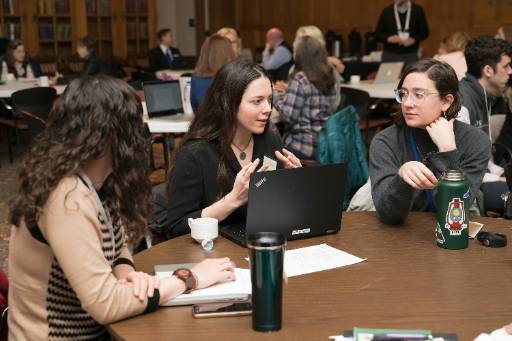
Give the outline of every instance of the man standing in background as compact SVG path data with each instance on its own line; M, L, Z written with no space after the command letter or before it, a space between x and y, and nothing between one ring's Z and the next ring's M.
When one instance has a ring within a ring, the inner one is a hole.
M395 0L393 5L390 5L384 8L381 14L375 31L378 41L384 43L384 48L382 58L382 62L399 62L397 61L412 62L418 60L418 50L420 42L426 39L429 34L429 29L425 14L422 7L413 3L409 0Z
M159 30L157 34L160 44L160 45L154 48L149 51L149 57L150 69L155 72L161 70L167 70L173 68L173 63L175 59L181 57L179 49L172 47L173 41L173 34L169 28Z

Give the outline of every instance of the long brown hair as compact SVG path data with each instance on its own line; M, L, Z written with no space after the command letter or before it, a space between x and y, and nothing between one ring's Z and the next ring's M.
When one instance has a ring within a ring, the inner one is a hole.
M5 56L5 60L7 67L9 73L13 73L16 77L17 79L19 76L17 70L15 66L16 60L14 56L15 51L18 47L23 46L24 46L23 42L20 40L12 40L8 45L7 50ZM28 56L26 53L25 58L22 62L22 66L25 71L24 77L28 76L27 75L28 60Z
M236 130L237 124L237 116L242 97L250 83L262 77L269 79L265 71L260 65L237 60L223 66L216 74L208 90L206 95L197 112L188 132L185 136L182 145L183 146L188 142L201 139L209 141L217 140L221 150L221 160L217 172L217 178L220 190L220 197L226 194L231 190L229 181L228 170L230 166L234 161L231 146ZM180 149L176 151L176 157L179 155ZM268 123L265 129L265 133L268 128ZM172 177L172 170L169 172Z
M324 95L328 95L334 92L335 80L332 67L328 62L327 58L328 56L325 47L317 40L309 36L305 36L299 39L295 52L295 72L304 72L308 80Z
M236 59L231 43L228 39L218 34L214 34L206 39L202 46L194 75L204 77L213 77L218 70L225 64L230 62Z
M112 172L105 181L101 189L100 194L110 210L114 224L122 223L129 238L133 242L139 239L145 232L147 218L150 212L151 185L148 179L149 171L149 141L144 132L141 101L126 82L105 76L85 76L70 83L51 111L46 129L35 138L34 143L24 160L19 174L20 184L19 192L10 205L10 222L18 227L23 218L28 226L36 226L40 212L54 189L64 177L77 175L83 165L92 160L98 159L108 147L112 150Z

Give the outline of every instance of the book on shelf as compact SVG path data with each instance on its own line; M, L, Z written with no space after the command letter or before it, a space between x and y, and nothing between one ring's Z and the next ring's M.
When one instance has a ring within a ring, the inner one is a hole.
M2 0L3 2L3 9L4 15L17 15L19 12L19 0Z
M58 14L70 14L70 11L69 0L55 0L55 13Z
M111 4L111 0L100 0L100 11L99 11L101 16L109 16L111 11L110 10Z
M86 0L86 13L90 15L95 15L97 12L97 5L96 0Z
M53 0L39 0L37 1L38 5L38 14L43 15L50 15L54 13L53 8Z
M126 0L125 5L127 14L128 13L136 13L137 11L137 5L136 0Z
M39 23L38 32L39 30L39 38L42 39L54 39L54 29L53 24L49 23Z
M22 38L21 37L21 24L19 23L14 23L10 22L12 23L7 23L5 24L6 30L6 35L10 40L14 40Z
M69 24L58 24L57 27L57 35L58 39L67 40L71 39L71 25Z

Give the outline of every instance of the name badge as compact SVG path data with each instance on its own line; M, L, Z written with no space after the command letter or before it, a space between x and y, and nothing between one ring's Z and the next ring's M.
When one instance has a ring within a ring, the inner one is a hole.
M405 40L409 38L410 36L409 32L401 31L400 32L399 30L398 35L401 40Z

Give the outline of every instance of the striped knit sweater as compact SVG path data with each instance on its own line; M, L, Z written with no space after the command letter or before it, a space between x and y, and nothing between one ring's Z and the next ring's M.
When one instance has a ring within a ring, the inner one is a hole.
M104 325L131 316L157 309L159 297L155 295L152 299L141 302L133 295L131 286L119 283L112 270L119 264L132 264L131 256L126 246L124 232L121 226L111 227L108 217L102 214L103 210L98 206L103 204L95 199L94 190L87 179L70 177L62 180L47 202L38 221L38 226L29 230L24 223L12 228L10 244L9 267L10 280L9 301L9 338L13 340L95 340L110 339Z

